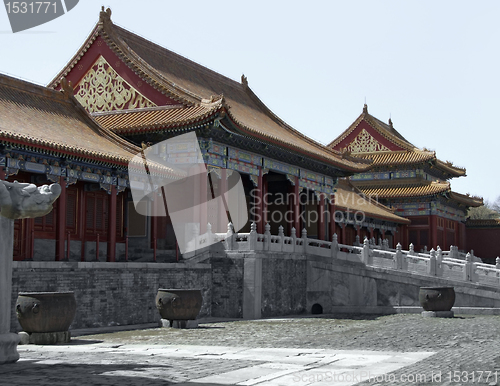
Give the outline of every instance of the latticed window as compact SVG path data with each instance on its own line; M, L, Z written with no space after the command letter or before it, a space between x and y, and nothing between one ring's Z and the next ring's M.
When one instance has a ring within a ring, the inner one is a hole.
M106 192L97 191L99 192L86 192L86 234L99 234L103 236L107 236L108 218L108 196Z

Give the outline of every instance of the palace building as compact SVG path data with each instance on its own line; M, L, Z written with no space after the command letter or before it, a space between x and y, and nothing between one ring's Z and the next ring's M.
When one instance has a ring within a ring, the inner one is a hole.
M367 196L393 209L397 215L407 218L412 222L403 232L403 245L414 244L415 250L430 249L440 247L446 251L452 244L462 250L466 250L466 217L468 208L484 205L482 199L465 195L452 191L450 182L452 178L466 176L466 170L438 159L435 151L417 148L408 141L394 128L391 119L387 124L369 114L366 104L362 113L352 125L327 146L347 156L354 156L372 161L372 168L368 171L357 173L350 178L350 182Z
M0 178L38 184L59 182L64 188L53 212L41 219L16 221L15 259L90 261L100 258L108 261L125 260L177 259L175 238L170 217L144 217L137 212L131 197L127 169L129 161L145 147L190 132L196 133L204 161L212 178L200 180L200 194L207 194L214 188L224 189L229 173L238 172L241 176L247 202L249 221L240 232L249 232L251 222L257 222L257 233L264 233L265 224L270 223L272 234L306 231L309 238L330 240L335 232L341 243L352 244L357 236L389 239L391 246L404 241L406 227L411 227L409 220L373 199L357 186L357 177L349 180L349 176L363 176L371 173L373 162L362 154L358 157L319 144L288 125L268 109L251 90L245 77L236 82L113 24L110 10L102 10L96 26L80 49L47 88L0 75L0 114L2 121L0 132ZM211 218L209 213L199 213L199 232L205 232L210 222L213 233L227 230L227 224L219 224L217 216ZM175 171L157 164L154 172L174 176Z

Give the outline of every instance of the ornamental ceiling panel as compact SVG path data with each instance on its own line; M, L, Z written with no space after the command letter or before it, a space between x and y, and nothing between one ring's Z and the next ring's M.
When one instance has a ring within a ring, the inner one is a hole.
M390 149L383 145L379 142L369 133L363 128L360 133L356 136L354 140L350 142L347 148L351 153L362 153L371 152L386 151L390 151Z
M154 103L140 93L135 89L113 69L102 55L101 55L82 79L75 88L75 98L91 113L118 110L125 110L148 107L157 107Z

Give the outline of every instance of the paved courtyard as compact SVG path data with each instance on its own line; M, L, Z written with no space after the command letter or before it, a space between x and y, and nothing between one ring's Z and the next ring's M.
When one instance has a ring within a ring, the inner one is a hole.
M317 317L295 317L249 321L226 321L204 320L198 329L186 330L159 328L80 336L74 338L69 345L43 346L19 346L21 359L17 364L0 366L0 385L7 385L176 385L180 386L223 385L441 385L500 385L500 316L458 315L454 319L424 318L417 314L400 314L387 316L352 317L324 315Z

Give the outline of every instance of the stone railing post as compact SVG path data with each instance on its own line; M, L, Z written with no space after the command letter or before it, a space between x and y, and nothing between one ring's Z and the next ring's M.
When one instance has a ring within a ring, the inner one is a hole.
M271 234L270 229L271 227L269 223L266 223L265 227L264 238L264 250L270 250L271 240Z
M378 239L378 243L377 245L381 250L382 248L382 244L383 246L382 242L382 238L379 237Z
M396 247L395 262L395 268L401 270L407 270L407 262L402 252L402 247L400 243L398 243Z
M362 260L365 265L373 265L373 256L372 256L370 248L368 239L366 238L365 238L363 243L362 256Z
M335 259L337 258L338 250L339 250L338 241L338 237L336 233L334 233L332 237L331 250L331 257Z
M410 242L408 255L410 256L414 256L415 254L414 246L412 242L411 244Z
M401 253L398 253L398 248L396 248L396 252L394 256L393 254L393 268L396 269L401 270L402 266L401 261ZM399 242L398 245L399 247Z
M500 257L497 257L496 260L496 269L499 270L500 270ZM498 271L496 275L498 278L499 276L499 281L500 279L500 274Z
M292 227L291 231L291 235L290 235L292 239L293 248L293 252L296 252L297 250L297 240L296 231L295 227Z
M280 246L280 251L283 251L284 247L284 230L283 226L280 225L278 231L279 240Z
M473 256L471 253L467 253L464 268L463 276L465 281L474 281L474 275Z
M212 232L212 227L211 223L207 223L207 243L208 245L212 245L214 242L214 234Z
M307 231L304 227L302 231L303 248L302 252L304 253L308 253L307 252L308 247L307 249L308 242L307 235Z
M436 251L432 248L430 252L430 256L428 264L428 271L427 269L428 274L432 276L436 276Z
M443 259L443 253L442 249L438 246L436 260L436 276L442 276L443 274L443 267L442 263Z
M235 243L236 245L234 230L233 224L231 222L229 223L228 224L226 238L225 243L226 241L226 250L230 250L228 251L234 250L235 246L236 247Z
M250 232L248 240L249 250L254 251L257 249L257 239L258 237L256 229L257 227L255 222L252 222L251 225Z
M361 246L360 239L359 235L356 235L355 238L354 246L359 246L357 247Z

